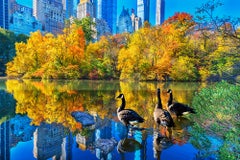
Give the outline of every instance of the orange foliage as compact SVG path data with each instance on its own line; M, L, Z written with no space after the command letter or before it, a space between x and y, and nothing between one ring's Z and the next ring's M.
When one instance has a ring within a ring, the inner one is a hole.
M73 131L77 130L82 128L82 125L74 119L70 114L74 111L83 111L85 110L82 104L83 102L82 98L78 96L77 91L69 90L69 88L63 85L56 87L54 83L41 82L37 82L25 81L24 83L20 83L17 81L8 81L7 86L8 90L14 93L14 97L18 102L16 108L16 113L21 114L27 114L30 119L32 120L31 124L35 125L39 125L43 122L52 123L59 123Z

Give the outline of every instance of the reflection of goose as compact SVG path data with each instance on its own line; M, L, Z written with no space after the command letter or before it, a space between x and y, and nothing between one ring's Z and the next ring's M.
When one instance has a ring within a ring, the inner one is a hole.
M173 145L172 141L170 140L172 139L170 139L165 136L160 135L158 132L154 131L154 136L153 134L154 138L153 142L154 158L155 158L159 160L161 155L162 150L164 150L164 149L168 148Z
M160 94L160 90L158 87L157 92L157 96L158 102L155 108L154 113L154 119L158 126L160 125L166 127L173 127L174 125L173 119L172 118L169 112L168 111L163 109L162 106Z
M133 152L142 148L142 145L136 140L132 138L125 138L121 140L118 142L117 149L117 151L120 153L129 152Z
M177 121L176 119L174 125L175 123L175 125L173 129L175 130L179 130L180 128L180 130L185 129L187 129L187 127L191 126L193 122L188 119L184 117L179 117Z
M121 98L122 100L121 106L117 109L117 111L118 119L128 128L129 125L131 125L131 126L135 124L144 122L144 120L138 113L133 110L129 109L125 109L126 102L123 94L121 94L116 98Z
M172 90L170 89L168 89L167 93L169 93L169 97L167 105L168 106L168 110L173 114L174 114L178 117L184 115L182 114L191 113L196 113L193 108L189 107L188 105L176 102L173 102L173 97Z
M189 139L190 135L187 129L191 124L192 126L192 122L188 119L184 117L179 117L177 121L175 121L175 125L172 131L172 139L173 143L180 145L182 145L186 143Z

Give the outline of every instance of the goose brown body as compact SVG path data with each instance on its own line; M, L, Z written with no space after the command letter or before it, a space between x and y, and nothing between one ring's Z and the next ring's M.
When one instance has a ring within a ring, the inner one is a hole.
M131 109L125 109L126 102L125 98L123 94L120 94L117 98L123 99L122 100L121 106L117 109L117 115L119 120L127 127L130 125L134 125L135 124L144 122L144 120L138 113Z
M170 114L167 110L163 109L162 106L160 94L160 90L158 87L157 92L157 96L158 102L156 106L153 115L154 113L154 119L157 124L162 126L169 127L173 127L174 125L173 119L172 118Z

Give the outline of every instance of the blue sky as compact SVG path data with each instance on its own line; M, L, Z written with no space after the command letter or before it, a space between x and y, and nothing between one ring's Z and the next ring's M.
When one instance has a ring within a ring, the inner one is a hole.
M194 15L197 7L200 7L202 3L204 3L208 1L209 0L165 0L165 19L174 15L174 13L179 12L186 12L192 14L190 15ZM223 3L223 6L219 7L218 10L216 10L215 14L221 17L222 16L240 17L240 0L221 0L219 1ZM134 8L136 12L136 1L138 0L118 0L118 12L117 10L118 15L119 15L124 4L125 8L129 8L129 11L131 11L131 8ZM18 3L26 5L30 7L32 7L32 0L17 0ZM151 2L152 14L153 15L154 10L153 8L155 5L155 0L150 0ZM152 15L151 19L150 18L150 23L154 23L155 19Z
M174 15L174 13L179 12L185 12L189 13L194 16L195 14L196 8L200 7L202 4L208 2L208 0L165 0L165 19L166 19ZM239 17L240 19L240 0L221 0L219 1L223 3L223 6L221 6L215 11L216 15L214 16L220 16L220 17L224 16ZM123 7L119 7L123 5L127 8L136 8L136 0L118 0L119 4L118 10L118 14L121 12L122 8ZM155 4L155 0L150 0L151 4L150 6L152 11L150 17L150 23L154 23L155 21L155 17L151 17L154 13L155 12L153 8Z

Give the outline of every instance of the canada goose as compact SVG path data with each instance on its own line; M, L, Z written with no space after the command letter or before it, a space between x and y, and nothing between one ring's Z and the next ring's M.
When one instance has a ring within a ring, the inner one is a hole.
M172 90L170 89L168 89L167 93L169 93L169 98L167 104L168 109L170 112L170 113L174 114L178 117L184 115L182 114L192 113L196 113L193 108L192 108L185 104L176 102L173 102L173 97Z
M120 94L117 98L123 99L122 100L122 102L120 106L117 110L118 119L128 128L130 126L132 126L138 123L140 123L144 122L144 120L138 113L133 110L129 109L125 109L126 101L124 95L125 94Z
M158 101L153 114L154 114L154 119L158 126L159 128L159 125L166 127L164 128L173 127L174 125L174 123L172 118L169 112L168 111L163 109L162 106L160 94L160 90L158 87L157 92L157 97Z

